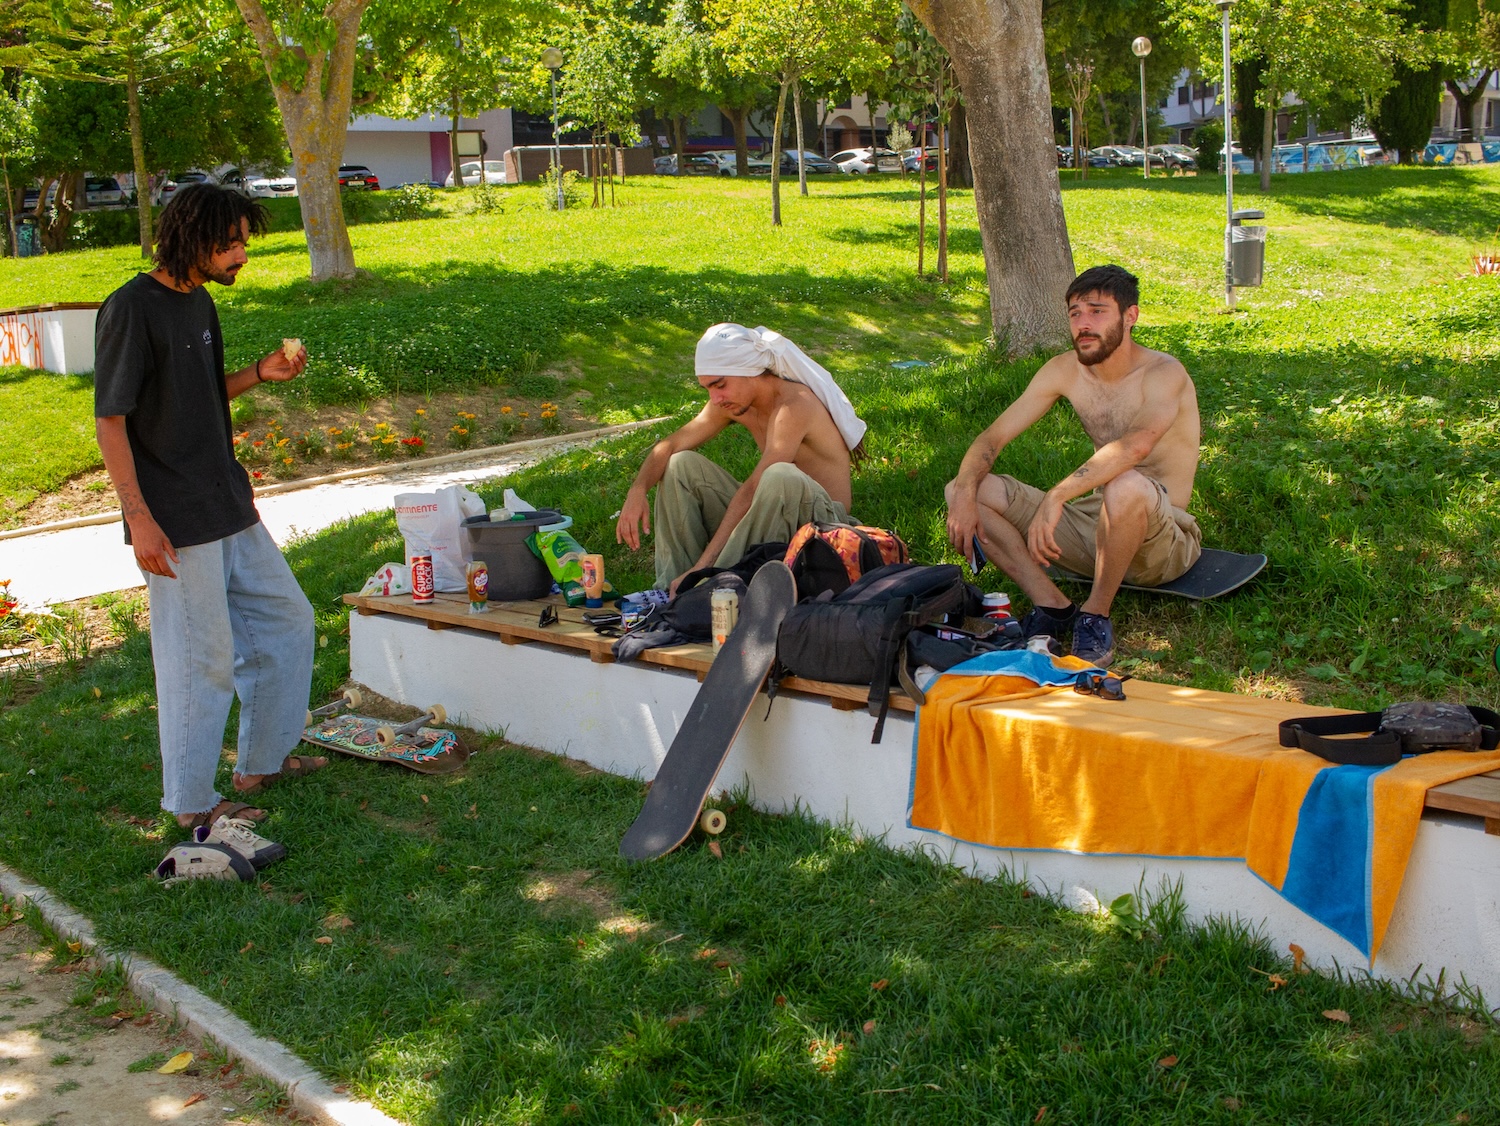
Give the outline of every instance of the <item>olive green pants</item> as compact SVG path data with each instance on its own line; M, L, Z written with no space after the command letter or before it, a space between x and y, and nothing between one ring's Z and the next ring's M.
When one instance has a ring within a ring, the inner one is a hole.
M654 506L656 587L666 589L672 581L694 568L721 523L740 483L721 467L694 451L674 453L657 491ZM822 486L789 462L770 465L760 477L750 508L733 531L714 564L723 567L739 562L749 546L766 542L788 542L797 529L810 521L850 523L848 512Z

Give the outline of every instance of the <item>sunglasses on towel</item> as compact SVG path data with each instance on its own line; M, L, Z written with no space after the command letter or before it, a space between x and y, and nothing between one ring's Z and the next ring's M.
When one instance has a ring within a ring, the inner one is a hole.
M1099 670L1084 670L1078 674L1074 687L1076 693L1086 695L1095 695L1107 700L1122 701L1126 699L1122 682L1131 678L1129 674L1122 676L1111 675Z

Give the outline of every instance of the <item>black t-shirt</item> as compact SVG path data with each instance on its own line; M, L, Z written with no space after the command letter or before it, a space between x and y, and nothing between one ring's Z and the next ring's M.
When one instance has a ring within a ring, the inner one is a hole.
M111 294L98 311L96 326L95 417L124 416L140 489L152 515L175 548L212 542L244 530L258 521L248 474L234 457L222 338L214 302L203 286L179 293L143 272Z

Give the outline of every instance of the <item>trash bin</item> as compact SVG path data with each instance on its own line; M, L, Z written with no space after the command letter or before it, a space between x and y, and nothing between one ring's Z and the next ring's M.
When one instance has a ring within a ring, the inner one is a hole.
M40 233L36 219L31 217L19 219L17 226L17 248L19 257L26 257L39 256L42 252Z
M1264 211L1249 209L1234 211L1230 233L1230 284L1235 287L1261 286L1263 279L1267 228L1263 226L1246 226L1243 221L1264 218Z

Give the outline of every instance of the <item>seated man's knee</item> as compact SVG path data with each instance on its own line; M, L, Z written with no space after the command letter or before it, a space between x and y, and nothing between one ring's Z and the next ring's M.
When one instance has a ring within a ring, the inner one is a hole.
M672 454L667 464L665 476L675 478L680 478L690 473L692 469L703 456L695 451L679 451Z
M760 485L769 485L777 489L789 484L800 482L806 475L791 462L778 462L770 465L761 473Z
M1006 477L991 474L986 476L981 482L976 495L977 502L1003 516L1009 507L1010 495Z
M1104 508L1118 511L1149 506L1155 502L1157 487L1151 480L1136 470L1128 470L1103 486L1101 491Z

